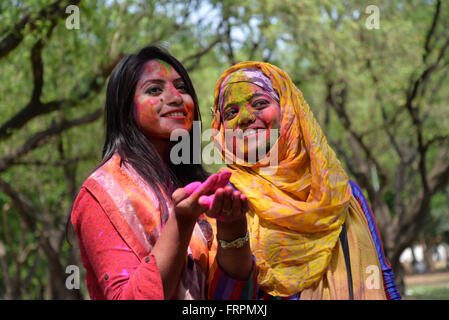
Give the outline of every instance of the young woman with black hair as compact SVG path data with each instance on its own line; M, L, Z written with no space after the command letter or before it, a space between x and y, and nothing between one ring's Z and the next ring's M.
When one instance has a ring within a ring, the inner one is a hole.
M122 59L114 69L108 83L106 101L106 139L101 163L84 182L72 209L71 220L77 236L83 262L86 269L86 283L91 299L242 299L255 297L255 274L253 260L249 246L246 219L248 200L244 195L227 185L230 176L228 172L208 176L200 164L184 164L174 165L170 160L170 151L175 142L169 140L173 130L181 130L190 135L191 144L200 142L192 138L192 127L195 120L201 120L197 98L191 80L181 63L163 49L151 45ZM222 240L218 246L211 227L203 213L216 220L216 238Z

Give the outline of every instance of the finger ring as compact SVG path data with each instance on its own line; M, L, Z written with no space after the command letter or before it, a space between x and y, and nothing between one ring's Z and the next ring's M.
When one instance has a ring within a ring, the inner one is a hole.
M233 211L229 209L228 210L224 210L223 208L222 212L228 215Z

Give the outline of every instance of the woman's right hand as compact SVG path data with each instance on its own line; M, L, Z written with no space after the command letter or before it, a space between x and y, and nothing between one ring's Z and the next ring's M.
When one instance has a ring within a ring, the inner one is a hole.
M204 212L210 217L217 219L217 238L228 242L244 236L247 232L247 228L246 213L249 209L249 202L245 195L227 185L231 175L231 171L223 171L218 174L211 175L204 183L196 182L191 183L183 188L177 189L172 195L178 227L185 230L192 228L199 216ZM249 245L245 245L240 248L226 250L218 248L217 253L217 258L221 268L229 275L235 279L246 280L251 272L253 265L253 261Z
M177 218L187 222L195 222L200 215L207 210L198 202L200 197L204 195L208 195L214 193L217 188L217 181L219 180L219 176L216 174L212 174L204 183L198 182L194 182L183 188L176 189L172 194L172 198L174 206L174 212Z

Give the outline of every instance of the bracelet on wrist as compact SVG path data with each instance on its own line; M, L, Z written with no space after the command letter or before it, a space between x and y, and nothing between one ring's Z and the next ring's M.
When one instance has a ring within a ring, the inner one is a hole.
M245 244L249 242L249 232L247 231L245 236L234 240L229 242L227 241L218 239L218 236L217 239L219 244L223 249L234 248L240 248L244 246Z

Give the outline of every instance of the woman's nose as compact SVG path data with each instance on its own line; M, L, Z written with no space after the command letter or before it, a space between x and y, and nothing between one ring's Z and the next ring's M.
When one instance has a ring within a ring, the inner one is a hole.
M182 104L183 103L183 99L181 94L180 93L174 86L170 86L167 91L167 95L166 93L167 99L167 104L174 105L176 105L177 106Z
M254 122L255 118L256 118L254 112L250 106L243 106L240 111L240 124L246 124Z

